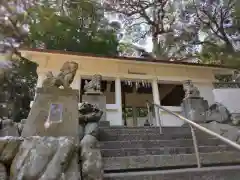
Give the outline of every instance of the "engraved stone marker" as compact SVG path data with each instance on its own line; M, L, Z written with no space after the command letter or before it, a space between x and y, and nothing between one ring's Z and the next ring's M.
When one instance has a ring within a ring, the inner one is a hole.
M38 88L35 100L32 107L23 129L22 134L23 137L34 136L51 136L55 137L62 136L69 136L77 138L78 134L78 91L70 89L61 89L54 87L49 88Z

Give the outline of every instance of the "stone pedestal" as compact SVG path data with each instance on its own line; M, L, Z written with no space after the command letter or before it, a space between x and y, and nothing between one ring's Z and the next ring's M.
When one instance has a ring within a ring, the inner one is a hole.
M83 101L87 102L91 104L95 104L97 105L99 109L103 111L103 114L100 120L101 121L106 121L106 96L105 96L101 94L84 94L82 97L82 101Z
M104 121L100 121L99 123L99 127L110 127L110 122L105 120Z
M183 116L193 121L198 122L204 122L206 119L206 112L208 108L208 104L207 100L205 100L201 97L189 97L184 99L181 105L182 106Z
M18 137L19 135L18 129L17 125L14 125L7 127L0 130L0 137L10 136L14 136Z
M34 136L51 136L55 137L64 136L70 136L78 139L78 91L70 89L61 89L53 87L53 88L44 89L42 88L37 89L35 100L33 104L30 112L23 129L22 134L23 137ZM51 106L53 105L58 105L60 106ZM56 107L60 107L57 110ZM48 124L48 126L45 125Z

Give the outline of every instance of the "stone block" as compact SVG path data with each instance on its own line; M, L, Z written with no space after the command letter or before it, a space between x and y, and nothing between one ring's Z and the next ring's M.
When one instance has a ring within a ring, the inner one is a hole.
M53 88L44 89L42 88L37 89L36 97L30 112L23 129L22 134L23 137L34 136L51 136L55 137L64 136L73 137L78 139L78 130L79 132L78 125L78 91L70 89L61 89L53 87ZM59 109L55 110L50 108L52 104L59 105ZM46 126L47 122L51 122L47 124L50 126Z
M97 139L94 136L90 135L85 135L80 144L81 146L81 155L82 167L82 171L83 179L90 180L102 180L103 172L103 168L101 152L99 148L99 143Z
M100 120L101 121L106 121L106 96L98 94L86 94L82 96L82 101L83 101L87 102L91 104L95 104L97 105L99 109L103 111L103 114Z
M182 103L183 115L187 118L193 121L198 122L205 122L206 120L206 112L208 108L208 102L201 97L192 97L190 98L185 98Z
M0 163L0 180L7 180L8 179L7 174L7 169L3 163Z
M239 127L235 126L232 126L228 124L223 124L216 122L211 122L209 123L205 123L201 124L201 125L214 132L221 135L230 140L234 141L238 141L240 138L240 132Z
M8 136L0 138L0 162L6 164L4 165L9 165L11 164L14 157L15 157L23 140L21 137L13 137Z
M74 142L74 138L62 137L57 138L51 137L38 137L34 136L36 137L31 137L25 138L11 164L10 175L10 179L23 179L46 180L54 179L65 180L80 180L79 166L78 161L78 154L77 156L78 148Z

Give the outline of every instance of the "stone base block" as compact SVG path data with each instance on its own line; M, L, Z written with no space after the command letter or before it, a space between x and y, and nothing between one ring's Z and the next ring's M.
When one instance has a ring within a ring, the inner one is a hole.
M206 112L208 108L208 102L201 97L197 98L195 98L191 97L193 98L188 98L184 99L181 105L183 110L183 115L187 118L196 122L205 122L206 120Z
M26 137L19 147L18 150L14 149L14 158L11 164L10 171L10 179L23 179L46 180L52 179L65 180L80 180L81 178L79 169L78 158L78 148L74 142L74 138L58 137L60 138L46 137L38 137ZM6 139L7 143L10 139ZM5 154L2 153L1 156Z
M110 127L110 122L108 121L100 121L99 123L99 127Z

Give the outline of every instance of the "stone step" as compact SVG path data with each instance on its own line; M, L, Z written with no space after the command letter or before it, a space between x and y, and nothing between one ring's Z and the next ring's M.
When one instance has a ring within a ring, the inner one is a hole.
M166 134L168 133L163 134L155 133L150 133L134 134L136 133L123 134L109 133L104 132L100 133L100 141L123 141L142 140L166 140L185 139L192 139L192 134L190 133L180 134L174 133L176 134ZM200 133L196 133L197 140L198 139L203 139L210 138L210 136L206 134Z
M128 128L119 127L117 128L101 128L100 131L100 140L103 141L120 141L127 140L125 141L138 140L153 140L160 139L164 140L171 139L187 139L192 138L190 128L174 127L165 127L162 134L160 134L159 129L158 127L150 127L142 128L144 127L136 128ZM210 135L209 135L203 132L197 131L196 130L196 134L197 138L210 138Z
M175 170L153 171L148 171L134 172L114 173L104 174L104 180L239 180L240 178L240 166L225 166L221 167L213 167L199 168L179 169Z
M137 149L140 148L146 148L144 149L151 148L170 147L192 147L193 145L193 140L191 139L177 139L175 140L154 140L128 141L104 141L100 142L100 145L101 149L112 149L131 148ZM198 145L201 146L213 146L224 145L224 143L217 139L211 138L213 139L199 139L198 141Z
M117 127L112 126L108 128L100 128L100 131L103 131L109 133L123 134L134 133L158 133L160 132L159 127L132 127L116 126ZM191 133L190 128L188 127L163 127L162 130L163 133Z
M101 133L100 136L100 141L124 141L141 140L163 140L180 139L191 139L192 137L192 135L190 134L181 135L173 134L174 135L164 134L162 135L158 134L154 133L156 134L150 133L152 134L121 134L117 135L115 134L111 134Z
M103 160L104 168L105 172L120 170L122 171L127 170L132 170L136 169L139 170L148 169L155 168L153 169L172 167L170 168L174 169L174 167L180 168L179 167L189 166L187 167L193 166L197 164L195 154L178 154L174 155L154 155L136 156L114 157L104 157ZM233 164L238 163L240 164L240 152L235 152L228 151L224 152L204 153L200 153L200 158L201 164L206 165L218 165L229 164L229 163Z
M171 147L151 148L147 148L149 149L143 148L137 148L139 149L133 148L128 148L130 149L125 148L117 149L102 149L101 152L103 157L115 157L134 156L154 155L159 155L178 154L192 154L195 152L193 146L191 147ZM221 146L199 146L199 152L203 153L212 152L218 152L231 151L235 151L235 149L229 146L223 145L219 145Z

